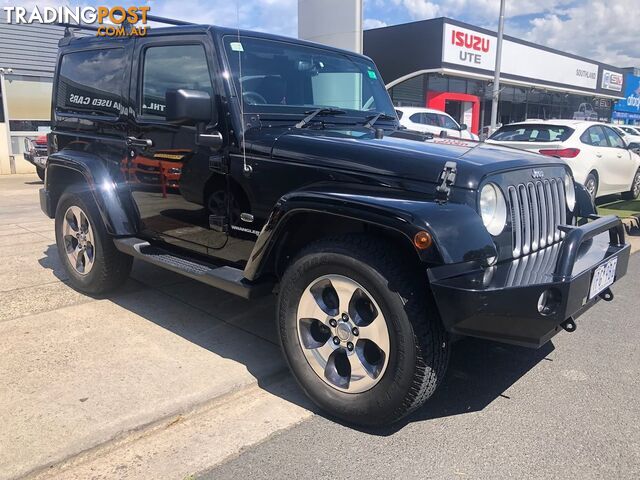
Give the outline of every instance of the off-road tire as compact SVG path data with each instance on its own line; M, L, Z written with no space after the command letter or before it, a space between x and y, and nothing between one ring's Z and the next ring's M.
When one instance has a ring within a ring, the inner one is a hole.
M282 349L290 368L301 387L316 404L330 414L349 423L365 426L375 426L396 422L425 403L432 395L444 377L449 359L449 341L436 310L424 275L414 257L408 258L396 253L393 245L377 238L358 235L349 235L319 241L306 247L289 266L282 279L278 303L278 325ZM317 278L331 274L349 277L367 289L383 311L389 332L390 350L387 367L378 383L369 390L359 393L349 393L338 390L327 384L310 366L304 355L297 333L297 312L299 299L306 288Z
M56 207L55 224L56 241L60 259L68 275L70 284L75 290L94 295L107 293L122 285L128 277L132 266L133 258L117 250L111 237L106 230L92 195L77 186L71 186L64 191ZM86 275L80 275L71 264L66 254L62 231L63 218L67 209L72 206L77 206L86 214L94 233L95 260L91 269Z
M631 187L631 190L626 192L622 193L622 198L626 200L637 200L640 196L640 168L635 174Z

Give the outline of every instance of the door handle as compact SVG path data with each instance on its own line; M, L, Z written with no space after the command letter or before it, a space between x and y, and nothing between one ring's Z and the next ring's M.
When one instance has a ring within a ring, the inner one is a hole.
M600 153L596 153L596 157L601 158L602 156L602 154Z
M149 148L153 146L153 143L151 139L138 138L134 137L127 137L126 141L127 145L127 146L134 147L145 148Z
M618 158L622 158L622 154L618 153L617 156Z

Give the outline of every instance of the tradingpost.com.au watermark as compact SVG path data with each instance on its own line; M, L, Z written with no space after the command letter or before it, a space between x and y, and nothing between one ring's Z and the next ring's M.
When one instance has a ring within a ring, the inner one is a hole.
M54 7L34 7L29 9L19 6L6 6L1 7L5 14L6 22L14 24L32 24L36 23L47 24L84 24L97 26L97 36L111 37L142 36L147 35L147 15L150 10L150 6L132 6L128 7L116 6L110 7L102 6L70 7L66 6Z

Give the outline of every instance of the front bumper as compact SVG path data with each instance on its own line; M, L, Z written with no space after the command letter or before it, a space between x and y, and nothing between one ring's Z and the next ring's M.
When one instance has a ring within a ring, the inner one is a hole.
M540 347L563 328L561 324L568 320L574 320L601 299L611 300L613 296L608 288L593 298L589 298L593 274L597 267L617 256L614 283L626 274L631 247L624 241L624 229L620 220L615 216L593 217L591 222L578 227L560 226L566 235L562 242L521 258L490 267L483 267L472 263L435 267L428 270L431 287L445 327L451 333L478 337L531 347ZM551 292L553 300L550 309L541 314L538 308L538 301L545 290Z
M47 153L45 152L31 151L33 152L25 152L23 155L25 159L30 163L37 167L42 169L46 168L47 157Z

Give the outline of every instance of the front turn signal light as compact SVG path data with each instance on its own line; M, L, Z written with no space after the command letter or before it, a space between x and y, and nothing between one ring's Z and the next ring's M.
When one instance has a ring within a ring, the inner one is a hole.
M414 246L420 250L425 250L429 248L432 244L432 237L428 232L424 231L420 231L414 235Z

